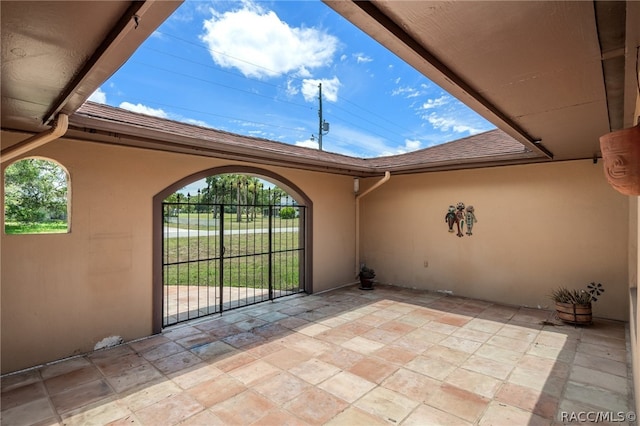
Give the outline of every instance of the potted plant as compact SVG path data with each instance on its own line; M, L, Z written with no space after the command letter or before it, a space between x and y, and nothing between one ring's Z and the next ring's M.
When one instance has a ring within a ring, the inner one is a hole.
M363 264L358 275L361 284L360 289L367 290L373 290L373 280L375 277L375 271L371 268L370 268Z
M561 287L553 291L550 297L555 303L558 318L565 322L580 325L587 325L592 323L592 302L596 302L598 297L605 291L601 283L593 282L587 285L587 289L574 289L570 290L564 287Z

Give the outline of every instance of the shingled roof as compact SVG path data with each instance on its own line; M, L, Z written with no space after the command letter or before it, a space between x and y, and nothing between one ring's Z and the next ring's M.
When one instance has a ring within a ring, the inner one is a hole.
M543 161L543 157L525 149L520 143L500 130L493 130L440 145L404 154L364 159L264 139L246 136L132 112L102 104L87 102L70 118L70 128L66 136L92 141L167 151L178 152L310 170L315 170L360 176L376 175L389 171L393 173L414 173L418 172L482 167Z

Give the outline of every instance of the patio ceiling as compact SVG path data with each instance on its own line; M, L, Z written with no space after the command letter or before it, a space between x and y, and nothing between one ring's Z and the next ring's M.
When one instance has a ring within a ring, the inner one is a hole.
M1 116L2 129L30 132L39 132L48 129L59 112L70 115L77 110L96 89L115 72L169 15L180 5L181 1L168 0L164 1L4 1L0 2L2 47Z
M599 154L599 136L613 130L631 126L637 97L637 58L640 41L640 3L632 1L595 2L575 1L518 1L510 2L402 1L380 0L365 1L323 0L329 6L471 108L532 150L557 160L593 158Z
M328 5L439 85L524 145L526 155L500 159L499 164L592 158L599 155L599 135L633 125L637 95L637 56L640 43L640 2L527 1L507 2L429 2L376 0L365 2L325 0ZM101 1L1 2L2 74L1 126L3 130L31 134L51 128L58 112L71 116L68 137L105 142L93 134L100 123L74 114L90 95L131 56L136 49L180 4L180 0L163 1ZM131 126L118 130L120 143L152 149L183 151L192 142L191 152L203 154L202 147L191 140L175 148L152 135L141 138ZM410 172L496 165L486 160L433 164L412 164L417 158L403 158L402 172ZM2 155L21 143L16 137L2 140ZM291 153L281 156L274 154L273 161L289 165ZM380 173L368 165L367 173ZM297 163L306 163L305 158L296 158Z

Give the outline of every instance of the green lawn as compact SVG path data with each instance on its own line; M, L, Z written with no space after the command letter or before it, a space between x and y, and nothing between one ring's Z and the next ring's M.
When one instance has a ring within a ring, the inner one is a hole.
M68 226L66 221L55 221L39 223L26 223L28 224L10 221L5 221L5 234L36 234L59 233L68 233Z
M179 223L169 222L165 222L164 226L171 228L190 229L213 230L219 229L220 217L216 218L210 213L181 213L176 216L170 216L169 219ZM269 218L260 214L253 215L249 214L242 214L239 222L236 213L226 213L224 216L224 224L225 230L252 229L265 229L269 227ZM274 228L298 226L299 218L289 219L282 219L276 216L271 218ZM217 220L217 224L213 224L215 218ZM210 220L211 225L205 222Z
M193 238L165 238L165 243L163 263L170 264L164 267L164 285L187 285L216 286L220 285L220 240L218 235L209 237ZM225 251L223 264L224 274L223 286L241 287L268 288L269 243L268 234L225 235L224 240ZM277 290L296 289L299 284L299 264L301 252L296 250L300 245L298 232L273 233L272 248L272 285Z

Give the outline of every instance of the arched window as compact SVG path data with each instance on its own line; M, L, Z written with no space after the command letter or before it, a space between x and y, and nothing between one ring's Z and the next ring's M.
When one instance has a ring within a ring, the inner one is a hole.
M6 167L4 174L4 225L5 233L12 234L68 233L70 228L69 223L69 175L63 167L54 161L42 158L28 158L17 161Z

